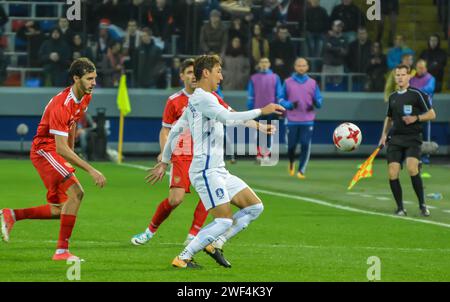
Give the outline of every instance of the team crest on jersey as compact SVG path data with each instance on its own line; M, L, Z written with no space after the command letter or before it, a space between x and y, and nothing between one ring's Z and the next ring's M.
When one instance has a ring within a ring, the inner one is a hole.
M412 105L404 105L403 108L403 113L406 115L411 115L412 113Z
M215 194L216 192L216 196L220 199L223 199L224 195L224 190L222 188L218 188L217 190L216 188Z
M174 178L174 182L177 184L180 182L181 178L179 176L175 176Z

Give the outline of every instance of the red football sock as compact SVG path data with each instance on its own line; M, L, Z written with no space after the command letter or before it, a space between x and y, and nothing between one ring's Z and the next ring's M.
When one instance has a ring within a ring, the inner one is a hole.
M202 201L200 199L194 213L194 217L193 221L189 234L196 236L202 227L208 215L208 211L205 208Z
M167 198L159 204L149 226L149 228L152 233L156 232L158 228L170 214L172 212L173 208L170 204L168 198Z
M61 214L60 225L60 230L59 237L57 245L57 249L68 249L69 244L69 240L72 234L72 231L74 227L76 220L76 216L72 215Z
M17 221L18 221L26 219L52 219L51 208L52 207L48 204L45 205L31 208L21 209L15 209L14 212L16 220Z

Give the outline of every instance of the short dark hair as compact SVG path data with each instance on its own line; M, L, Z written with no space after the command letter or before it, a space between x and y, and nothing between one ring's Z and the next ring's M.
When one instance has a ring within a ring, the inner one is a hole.
M400 69L407 69L405 70L409 73L411 69L408 65L402 64L400 64L396 66L395 69L395 70Z
M77 76L81 78L83 76L88 73L90 73L96 71L95 65L89 59L85 57L81 57L72 62L72 63L69 69L69 74L72 79L74 77L72 76Z
M180 72L181 74L184 73L187 68L191 66L194 66L195 60L193 58L190 58L186 59L181 63L180 68Z
M223 63L222 62L219 56L215 54L211 55L202 55L196 58L194 62L194 74L198 82L202 78L203 70L206 69L210 71L212 71L213 67L217 64L221 65Z

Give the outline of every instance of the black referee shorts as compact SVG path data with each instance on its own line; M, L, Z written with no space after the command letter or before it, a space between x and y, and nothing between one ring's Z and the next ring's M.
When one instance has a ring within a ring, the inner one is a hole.
M388 163L393 163L393 162L397 163L402 164L405 159L409 157L417 158L420 162L421 156L421 147L420 145L410 146L404 146L388 144L387 152L386 154Z

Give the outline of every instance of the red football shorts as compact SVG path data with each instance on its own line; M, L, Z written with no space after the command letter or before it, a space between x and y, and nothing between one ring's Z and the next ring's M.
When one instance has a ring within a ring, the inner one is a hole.
M179 161L173 161L170 173L170 188L184 188L186 193L190 193L190 188L189 169L191 162L192 161L181 160L177 160Z
M75 170L65 159L54 151L45 151L41 149L41 150L31 152L30 157L33 164L42 179L47 190L47 202L53 204L61 204L67 201L68 197L66 193L67 189L74 184L79 182L74 174Z

